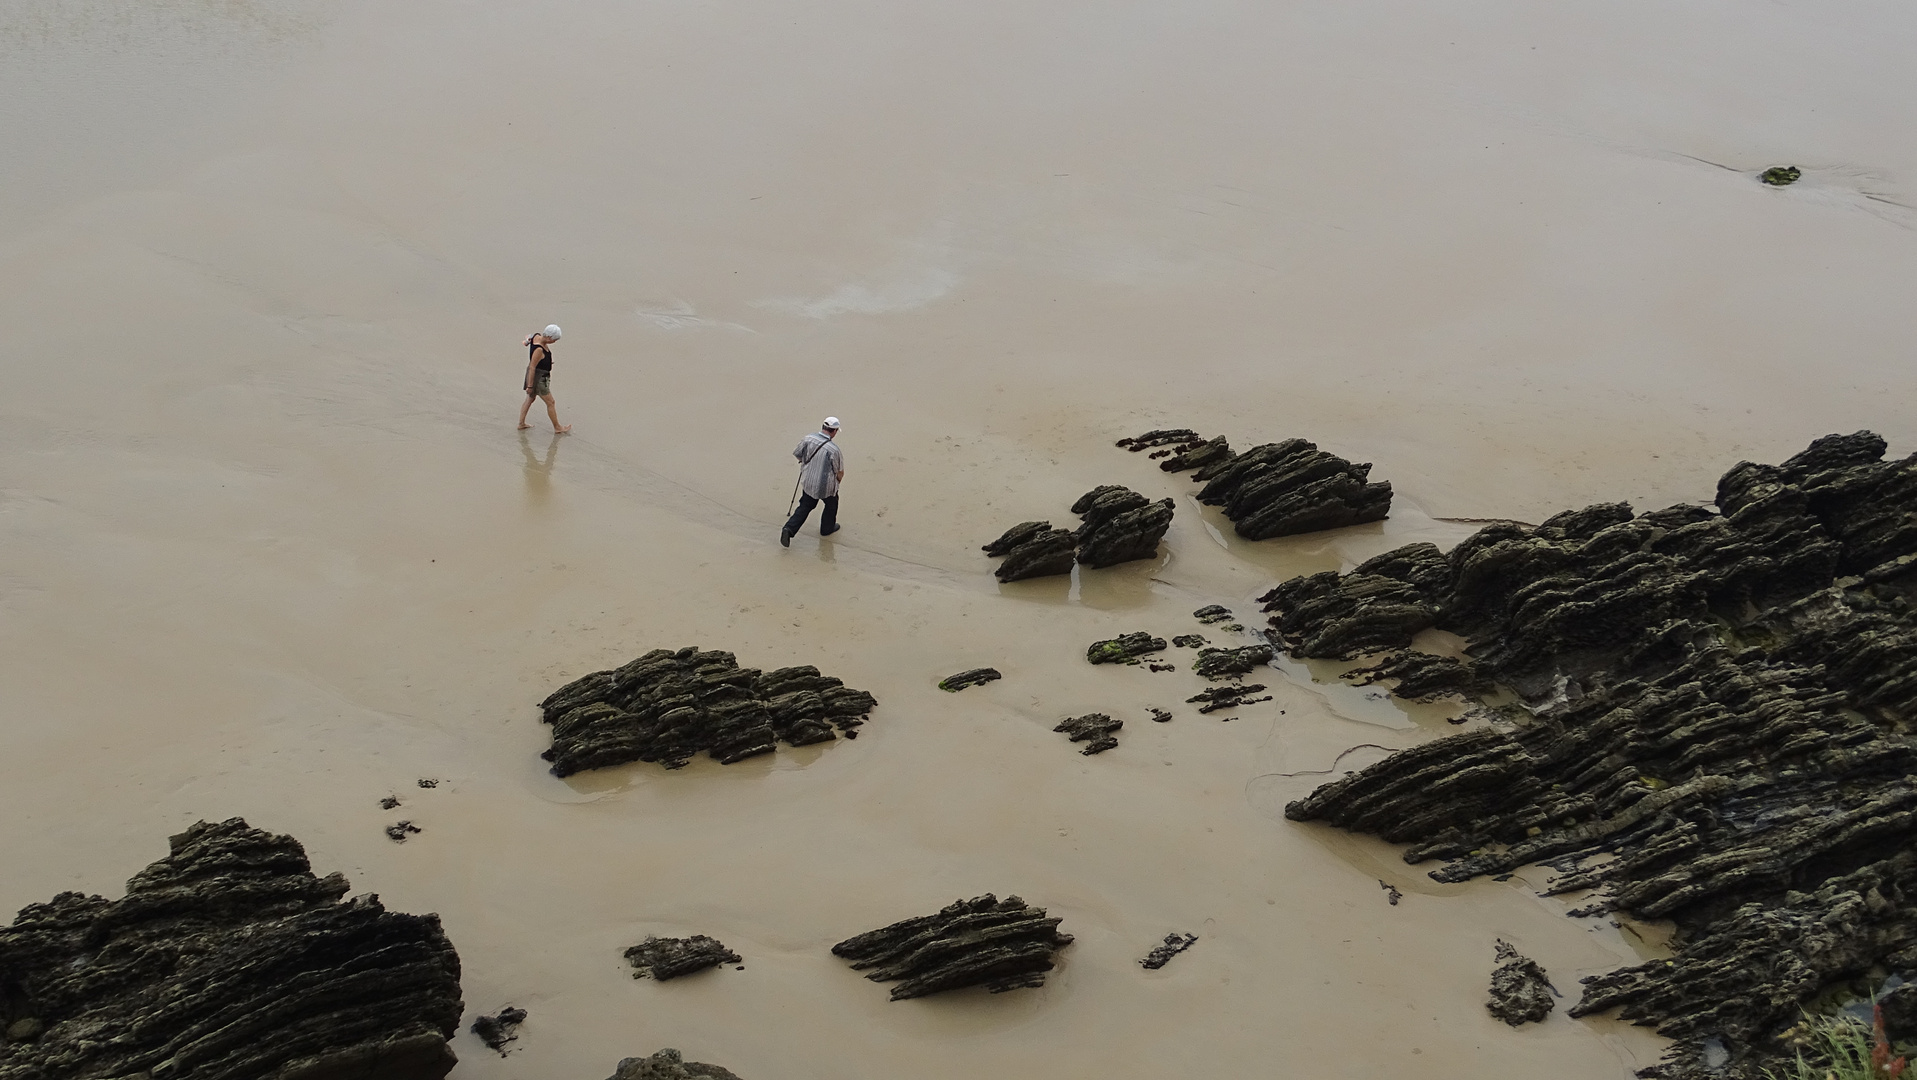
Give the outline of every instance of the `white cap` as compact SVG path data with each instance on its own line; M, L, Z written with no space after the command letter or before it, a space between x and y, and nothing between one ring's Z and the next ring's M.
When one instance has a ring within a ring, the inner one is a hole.
M841 425L839 419L835 417L829 416L824 419L822 424L822 428L834 430L839 429Z
M548 325L543 332L545 336L556 341L561 338L561 328L556 325Z

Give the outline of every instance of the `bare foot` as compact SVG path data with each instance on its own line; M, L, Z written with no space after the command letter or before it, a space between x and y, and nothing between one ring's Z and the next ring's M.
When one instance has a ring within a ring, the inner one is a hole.
M530 430L531 425L522 423L517 426L517 430Z
M571 425L566 425L555 429L555 434L569 434L571 430Z

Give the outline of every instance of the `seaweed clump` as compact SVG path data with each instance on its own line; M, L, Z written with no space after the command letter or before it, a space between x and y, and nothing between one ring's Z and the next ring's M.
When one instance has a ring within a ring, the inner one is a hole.
M1288 805L1285 813L1407 844L1406 862L1445 861L1430 876L1449 883L1545 863L1559 870L1549 894L1586 894L1574 916L1616 912L1677 923L1673 957L1586 978L1573 1017L1613 1009L1678 1041L1666 1060L1641 1076L1754 1078L1786 1054L1784 1035L1818 995L1872 970L1917 968L1917 552L1917 457L1887 462L1882 438L1865 432L1821 438L1779 466L1740 462L1719 480L1714 507L1682 505L1640 515L1618 502L1560 514L1535 527L1497 522L1442 554L1413 545L1333 578L1293 579L1268 594L1275 636L1294 651L1404 648L1406 626L1429 624L1465 637L1473 670L1520 695L1525 722L1471 730L1402 751Z
M734 653L691 648L654 650L617 669L592 673L564 686L541 702L544 720L552 726L552 747L542 755L558 776L636 761L659 762L669 769L681 768L702 751L724 765L776 750L780 743L795 746L831 741L842 731L850 739L877 703L870 693L850 687L808 665L766 671L738 666Z
M388 912L371 893L342 903L350 885L341 873L316 878L302 846L291 837L263 832L236 818L216 824L198 822L170 840L170 853L131 878L120 901L68 891L23 909L12 925L0 930L0 1018L10 1038L0 1041L0 1076L32 1080L72 1077L192 1076L196 1080L253 1080L260 1077L298 1077L302 1080L440 1080L457 1062L448 1042L462 1015L459 961L436 916Z
M957 901L933 915L904 920L842 941L832 947L833 954L849 961L854 970L869 970L868 979L898 982L889 992L894 1002L980 984L993 993L1043 986L1045 974L1055 966L1054 953L1073 942L1072 936L1057 931L1061 920L1013 895L1000 900L990 893L973 899Z

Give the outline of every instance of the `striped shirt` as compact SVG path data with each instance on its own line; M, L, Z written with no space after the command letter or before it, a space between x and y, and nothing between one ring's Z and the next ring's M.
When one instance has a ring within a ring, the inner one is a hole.
M839 446L820 431L806 435L794 450L793 456L802 463L801 484L805 493L817 499L822 499L837 496L839 489L838 475L843 469L843 457Z

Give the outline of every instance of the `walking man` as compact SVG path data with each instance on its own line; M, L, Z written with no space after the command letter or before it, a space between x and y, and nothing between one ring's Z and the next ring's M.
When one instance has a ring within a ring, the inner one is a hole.
M789 547L791 538L803 526L814 507L822 502L824 506L820 524L820 536L830 536L840 528L837 522L839 484L844 474L843 455L835 441L840 425L838 418L829 416L822 423L821 431L805 435L792 454L801 464L800 485L802 492L796 510L785 523L780 534L781 545Z

